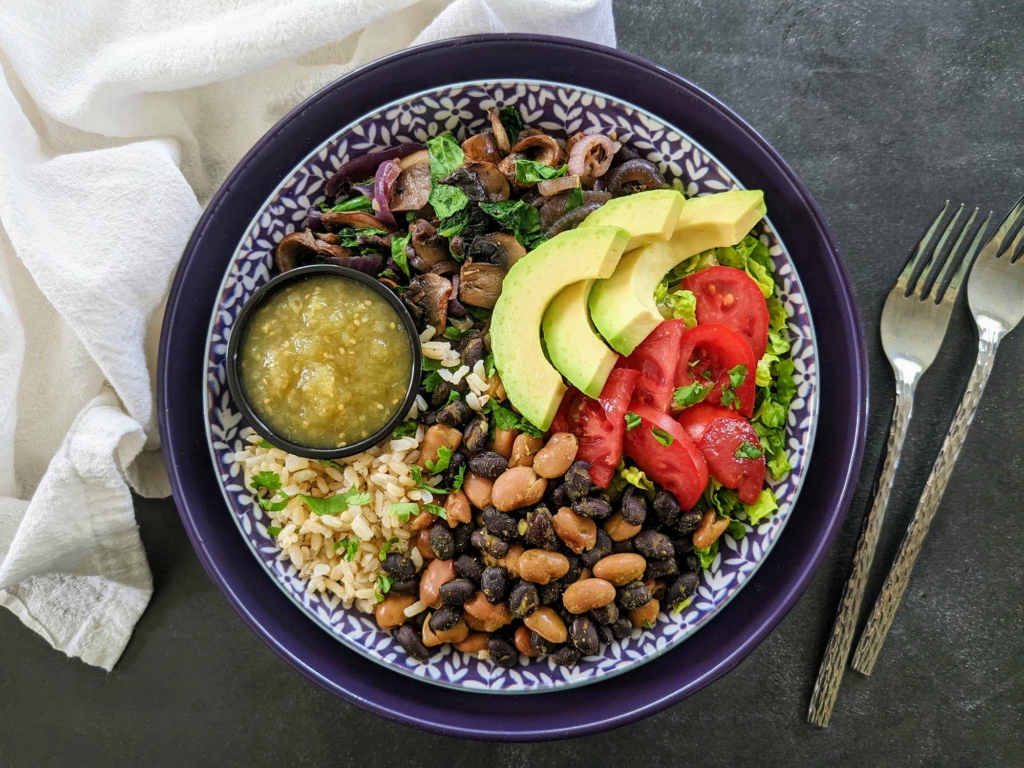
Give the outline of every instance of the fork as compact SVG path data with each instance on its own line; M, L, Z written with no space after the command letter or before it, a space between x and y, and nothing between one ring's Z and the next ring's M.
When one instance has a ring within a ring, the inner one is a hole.
M1024 241L1024 197L1021 196L982 249L968 281L968 300L978 333L978 354L966 390L936 459L913 517L856 649L852 665L854 669L866 675L871 675L908 583L911 573L935 515L991 372L998 345L1004 336L1016 326L1024 315L1024 265L1020 265Z
M863 601L867 578L877 545L895 474L912 412L915 389L920 378L933 362L942 343L954 304L967 269L980 244L980 235L967 247L968 236L978 214L977 208L963 224L964 205L960 207L935 240L951 206L948 200L914 249L884 305L881 320L882 346L896 376L896 401L884 463L875 487L874 500L862 528L850 574L846 582L830 639L823 657L809 707L808 722L823 727L827 725L834 706L853 640L856 622ZM954 246L946 248L954 237ZM980 232L987 228L987 219Z

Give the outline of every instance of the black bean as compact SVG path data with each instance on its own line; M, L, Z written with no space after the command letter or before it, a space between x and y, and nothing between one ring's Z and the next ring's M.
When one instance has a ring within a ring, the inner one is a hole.
M651 594L642 581L636 580L618 588L616 592L616 598L620 605L627 610L637 609L648 603L652 598Z
M411 577L403 579L395 579L392 584L389 590L389 594L402 595L408 595L417 593L419 589L419 583L420 579L417 574Z
M471 542L473 546L497 559L503 558L509 552L509 546L508 542L502 540L489 533L485 528L480 528L473 532Z
M463 336L458 347L461 363L467 366L471 370L475 367L476 363L484 358L486 351L483 337L479 331L472 331Z
M673 528L674 533L681 537L689 535L696 531L701 526L703 519L702 514L696 510L690 510L683 514L676 523Z
M462 618L462 609L451 605L444 605L434 612L430 618L429 623L430 629L435 632L442 632L451 629L457 625Z
M506 458L495 451L487 450L472 456L469 461L469 469L475 474L481 477L492 480L496 479L508 469L508 462Z
M700 561L696 554L690 552L677 559L678 564L681 571L696 574L700 572Z
M452 558L455 553L455 545L453 535L445 522L437 522L432 525L428 534L428 541L430 549L439 560L447 560Z
M458 578L442 584L439 590L439 596L445 605L461 606L473 598L476 592L476 585L470 580L466 578Z
M488 423L487 419L481 416L476 416L466 427L463 432L463 441L462 446L465 451L470 454L475 454L485 449L488 438Z
M676 579L666 592L666 603L673 608L676 608L695 594L699 584L699 576L695 573L684 573Z
M445 406L448 402L452 391L457 391L463 398L468 391L468 384L464 379L457 385L442 380L430 395L430 402L433 408L439 409Z
M436 423L455 428L462 427L473 412L465 402L460 399L454 400L443 407L437 412Z
M479 558L468 554L464 554L457 558L455 562L455 571L462 577L475 583L479 583L483 570L483 566Z
M612 509L611 504L605 499L598 497L585 497L572 503L572 510L577 514L583 517L597 520L601 520L605 519L611 515Z
M482 513L482 519L484 526L492 534L504 540L512 540L517 534L517 524L515 518L505 512L500 512L492 506L488 506Z
M512 644L503 638L493 636L488 640L487 647L490 660L499 667L508 668L515 666L518 661L518 653Z
M667 536L661 533L649 529L639 532L633 539L634 549L640 554L649 560L660 560L674 557L675 553L672 543Z
M582 565L587 568L592 568L601 559L611 553L613 544L610 538L603 530L598 529L596 542L593 548L582 553L581 558Z
M529 614L540 605L540 601L539 594L536 586L530 582L520 581L510 592L508 603L510 611L515 618L523 618Z
M611 627L612 633L615 638L621 640L630 636L633 629L631 622L626 617L620 617Z
M521 534L526 541L534 546L554 551L559 547L559 540L553 528L552 515L547 506L539 505L527 513L525 520L527 529Z
M556 581L540 587L539 592L539 597L541 605L552 605L560 602L561 598L566 586L559 581Z
M599 646L599 639L597 630L594 621L585 615L581 615L573 618L569 627L569 639L572 645L584 656L589 656L597 653Z
M489 603L494 604L500 603L505 597L507 591L508 579L506 571L501 566L489 566L483 570L480 582L480 587L486 598Z
M398 579L404 579L414 576L416 572L416 566L410 559L397 552L392 552L387 554L381 566L382 570L386 573Z
M610 644L615 639L611 628L611 626L598 624L595 627L597 632L600 644L605 645Z
M655 579L675 576L679 573L679 569L676 560L671 558L662 560L653 560L649 561L643 577L645 581L649 579Z
M406 624L413 627L417 633L422 633L422 628L426 620L429 616L428 612L422 611L407 619Z
M425 426L433 426L436 422L436 415L437 415L435 411L427 411L420 415L419 422Z
M627 539L623 541L613 542L612 549L612 554L635 553L635 549L631 539Z
M457 451L451 454L449 461L449 465L442 475L441 487L452 487L461 470L464 476L466 461L465 457L462 453Z
M693 546L692 535L688 535L680 538L672 538L671 541L677 557L693 550Z
M559 666L574 666L579 662L580 656L580 652L575 648L570 645L564 645L557 651L549 656L552 662Z
M600 608L595 608L590 611L591 616L597 624L604 625L610 625L615 623L618 619L620 614L618 606L614 602Z
M466 552L469 548L472 534L477 527L471 522L467 523L459 524L452 530L456 554L461 554Z
M625 521L631 525L642 525L646 517L647 509L646 498L642 491L632 486L628 486L623 493L620 503L620 514Z
M531 631L530 638L530 645L535 652L540 655L547 655L556 649L556 644L549 641L535 631Z
M582 573L582 567L581 558L577 555L571 552L563 552L564 555L567 559L569 563L569 569L565 576L560 580L567 586L579 580Z
M408 624L400 626L396 634L396 640L409 656L419 661L424 661L430 657L430 652L422 642L416 630Z
M566 493L572 501L577 501L583 499L591 490L592 484L589 472L592 466L586 461L578 460L573 463L565 475L565 485Z
M665 490L661 490L655 496L653 503L653 507L655 515L660 523L666 526L671 526L675 524L679 518L681 510L675 495Z
M560 508L564 506L568 506L570 502L565 484L553 485L550 480L546 496L554 508Z

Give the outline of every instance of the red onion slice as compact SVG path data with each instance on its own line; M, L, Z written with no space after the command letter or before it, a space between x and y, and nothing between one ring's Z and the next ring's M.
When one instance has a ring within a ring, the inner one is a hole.
M387 160L406 157L411 154L425 149L425 145L420 143L412 142L399 145L377 152L359 156L342 165L326 183L324 189L324 194L329 197L335 197L345 189L346 185L355 182L360 182L372 177L380 164Z
M615 152L614 144L609 137L599 134L592 134L584 137L575 142L571 149L568 160L568 173L582 177L596 178L601 176L608 170Z
M543 180L537 184L537 190L542 196L549 197L565 191L580 187L580 176L571 175L558 178Z
M401 164L398 159L392 159L379 164L374 179L374 199L378 218L387 223L393 225L397 224L390 209L390 204L394 195L395 183L402 170Z

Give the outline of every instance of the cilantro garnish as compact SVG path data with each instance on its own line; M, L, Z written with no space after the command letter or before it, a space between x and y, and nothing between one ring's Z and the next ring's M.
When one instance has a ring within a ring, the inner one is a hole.
M693 382L692 384L682 387L676 388L673 394L673 399L676 404L683 408L689 407L703 401L709 392L709 388L698 382Z
M396 537L392 537L387 540L381 548L378 554L378 559L382 562L384 561L392 546L394 544L398 543L399 539Z
M371 499L369 492L359 492L353 487L341 493L327 498L320 499L307 495L300 496L313 513L319 516L339 514L345 512L350 506L361 506L369 503Z
M447 520L447 516L445 508L439 505L427 503L423 505L423 509L433 515L442 519Z
M743 441L739 447L735 450L734 455L735 458L755 459L759 458L764 454L762 449L747 441Z
M673 437L668 432L657 427L651 426L651 435L661 444L666 447L671 446L674 441Z
M354 560L358 552L360 541L356 536L351 537L347 536L334 544L334 551L344 548L346 561L350 562Z
M631 411L627 411L625 415L626 430L629 431L633 429L641 424L641 418L636 414Z
M408 522L412 514L419 514L420 509L418 504L414 502L391 503L388 509L388 513L396 516L400 523Z

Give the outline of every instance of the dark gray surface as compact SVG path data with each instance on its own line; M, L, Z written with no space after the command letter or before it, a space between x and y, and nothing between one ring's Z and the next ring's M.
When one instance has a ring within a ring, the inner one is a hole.
M63 658L6 612L0 612L0 766L220 765L622 765L632 760L654 765L1023 765L1024 617L1020 590L1024 544L1020 508L1024 454L1024 329L1005 341L971 433L873 678L848 672L830 729L820 731L804 722L808 699L885 439L893 400L890 372L878 342L878 313L906 251L946 197L1003 212L1024 189L1024 8L1013 2L744 2L740 0L620 0L616 7L620 46L673 69L725 100L773 142L807 183L835 231L856 286L870 345L872 406L864 477L840 537L805 596L780 626L738 669L699 694L655 717L598 737L541 745L489 745L426 735L370 715L319 690L271 653L240 621L201 569L169 501L138 501L140 525L155 579L156 593L117 669L109 674ZM941 356L919 389L916 413L879 550L871 594L879 588L962 390L974 356L974 332L965 306L956 310Z

